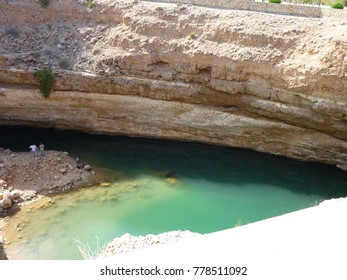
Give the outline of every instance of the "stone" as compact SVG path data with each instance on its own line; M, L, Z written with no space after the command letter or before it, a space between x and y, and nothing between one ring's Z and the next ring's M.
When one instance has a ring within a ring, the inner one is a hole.
M177 183L177 179L172 177L167 178L166 180L169 184L173 184Z
M19 191L13 191L11 192L13 199L16 199L20 197L20 195Z
M5 198L1 200L0 203L0 207L2 207L4 209L10 208L12 204L12 202L9 198Z
M6 190L3 192L3 198L9 198L11 195L10 191Z
M67 171L67 169L65 168L63 168L59 170L60 173L65 174Z
M83 166L84 170L88 171L92 171L92 169L90 165L88 164L87 163L84 167Z
M0 213L4 212L3 211L3 209L0 205Z
M339 165L339 164L336 166L344 171L347 171L347 164L345 165Z
M7 198L11 200L12 202L14 199L14 197L12 193L10 191L9 194L8 193Z

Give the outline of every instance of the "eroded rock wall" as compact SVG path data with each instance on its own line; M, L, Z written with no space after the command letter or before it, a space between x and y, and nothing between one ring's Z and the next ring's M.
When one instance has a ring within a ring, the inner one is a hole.
M96 7L90 11L82 1L54 1L48 9L40 9L35 1L15 1L7 5L1 4L1 10L13 15L0 18L2 33L0 43L3 47L0 54L0 123L39 125L83 130L97 133L118 134L203 142L257 150L304 160L312 160L341 165L347 165L347 60L345 54L347 39L341 34L347 34L347 26L344 20L337 18L312 18L285 16L242 11L210 9L192 6L127 0L117 1L96 1ZM39 96L36 81L33 74L37 67L53 66L55 74L54 91L47 100ZM16 21L16 14L23 10L27 13L21 13L22 25Z

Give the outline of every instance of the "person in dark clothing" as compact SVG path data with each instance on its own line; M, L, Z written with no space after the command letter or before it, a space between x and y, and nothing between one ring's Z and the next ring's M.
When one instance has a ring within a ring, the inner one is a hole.
M79 169L83 169L86 164L87 163L82 162L78 156L76 158L76 167Z

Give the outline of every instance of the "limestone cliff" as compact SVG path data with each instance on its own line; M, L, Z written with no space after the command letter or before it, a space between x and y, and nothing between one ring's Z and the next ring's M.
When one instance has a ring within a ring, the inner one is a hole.
M94 8L88 9L85 1L52 1L48 8L41 8L36 0L21 1L16 0L9 3L0 0L0 124L26 124L74 129L102 133L196 141L257 150L303 160L319 161L340 166L347 165L347 57L347 26L345 18L315 18L287 16L246 11L211 9L187 5L125 0L98 0ZM55 75L54 90L49 99L40 98L33 72L45 66L53 66Z

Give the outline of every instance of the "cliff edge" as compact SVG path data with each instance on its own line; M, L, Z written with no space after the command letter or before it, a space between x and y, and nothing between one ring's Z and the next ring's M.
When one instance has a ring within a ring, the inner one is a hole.
M109 255L107 259L113 263L140 264L150 266L154 264L160 267L177 267L184 268L185 275L205 275L213 275L203 273L201 266L213 267L217 270L219 266L227 270L229 266L243 267L241 271L250 279L294 279L299 273L303 279L310 279L331 277L333 279L345 279L347 274L344 264L347 246L345 239L347 232L347 226L345 215L347 208L347 197L325 201L317 206L242 226L181 240L174 243L162 244L132 251L126 254L114 255ZM197 266L192 270L192 265L200 265L200 270ZM222 274L215 273L215 278ZM232 269L230 275L234 275Z
M347 168L347 60L345 51L347 46L347 21L340 17L328 17L316 18L288 16L257 12L207 8L189 5L127 0L106 0L94 1L95 7L89 9L84 1L53 1L44 9L34 0L22 1L16 0L9 3L0 3L0 119L0 124L21 124L75 129L103 134L124 135L202 142L256 150L303 160L323 162ZM38 94L38 84L34 76L35 70L44 67L52 67L54 71L54 85L52 94L47 100Z

